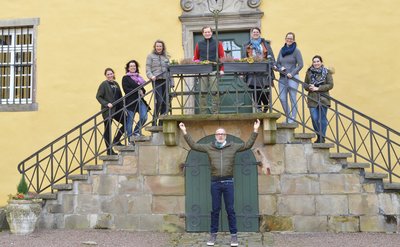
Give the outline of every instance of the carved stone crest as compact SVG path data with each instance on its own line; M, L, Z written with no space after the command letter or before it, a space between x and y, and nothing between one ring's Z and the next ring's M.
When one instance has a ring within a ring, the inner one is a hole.
M198 13L208 13L209 11L208 1L212 4L218 4L223 1L221 0L181 0L180 2L182 10L186 12L193 12L193 14ZM260 6L261 2L261 0L225 0L224 3L224 12L228 13L231 12L243 11L244 10L250 11Z

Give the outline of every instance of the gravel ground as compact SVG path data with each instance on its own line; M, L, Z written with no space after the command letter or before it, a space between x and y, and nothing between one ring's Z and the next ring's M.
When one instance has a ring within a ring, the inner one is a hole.
M400 234L374 233L336 233L338 234L330 233L282 233L272 233L273 239L271 246L276 247L305 246L303 247L342 247L346 246L357 247L400 247ZM271 235L267 235L267 239L268 237Z
M11 246L24 247L95 247L100 246L105 247L151 247L155 246L159 247L188 246L203 246L203 244L190 244L190 239L193 238L193 243L198 243L199 237L205 240L206 234L192 234L186 233L184 238L181 234L174 234L151 232L136 232L122 231L100 230L37 230L29 236L21 236L13 235L8 231L0 232L0 247L7 247ZM374 246L396 247L400 246L400 234L372 233L341 233L337 234L331 233L265 233L264 238L264 246L269 247L289 247L293 246L312 247L376 247ZM185 243L177 243L178 238L183 241L185 238ZM215 246L223 246L221 243ZM246 241L241 238L241 242ZM258 244L254 246L262 246Z
M0 247L7 247L11 246L22 247L92 247L132 247L136 246L145 247L159 247L170 246L169 241L169 236L167 233L149 232L136 232L122 231L100 230L64 230L59 229L55 230L35 230L35 232L29 235L23 236L13 235L8 231L0 232Z

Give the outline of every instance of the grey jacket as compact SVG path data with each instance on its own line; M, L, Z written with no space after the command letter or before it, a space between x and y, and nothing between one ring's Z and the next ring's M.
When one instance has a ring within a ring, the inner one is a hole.
M279 53L276 66L277 66L280 71L282 67L286 67L285 68L286 73L290 73L293 76L297 75L299 72L303 67L303 59L300 51L297 47L294 52L291 54L287 55L284 57L282 56L281 51ZM281 77L285 77L285 75L281 74L280 75Z
M167 79L169 76L167 70L168 72L168 65L169 61L168 57L167 57L163 55L159 55L152 52L147 56L146 63L146 75L150 80L152 76L156 76L158 80L159 79Z

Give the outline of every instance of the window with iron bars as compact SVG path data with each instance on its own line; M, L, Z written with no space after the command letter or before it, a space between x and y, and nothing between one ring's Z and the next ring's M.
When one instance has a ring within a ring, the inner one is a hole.
M36 36L35 32L36 28L32 25L16 26L10 26L2 27L0 22L0 111L28 111L37 110L37 105L35 101L35 92L36 88L35 73L35 60L35 40Z

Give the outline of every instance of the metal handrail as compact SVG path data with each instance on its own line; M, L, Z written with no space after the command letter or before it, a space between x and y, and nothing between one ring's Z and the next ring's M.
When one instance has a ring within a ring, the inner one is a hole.
M371 164L371 172L384 172L388 174L388 181L392 184L394 178L399 179L400 173L395 171L400 165L400 133L384 124L368 116L338 100L333 97L323 93L318 93L331 101L331 105L328 109L328 129L330 132L326 134L327 140L335 144L336 152L350 152L354 163L365 162ZM296 121L301 127L301 132L311 131L320 135L309 125L310 117L306 117L304 104L310 99L304 89L309 85L293 76L292 80L298 83L302 87L296 92L300 95L296 100L302 107L298 107L299 110L297 114L298 118ZM272 104L272 110L284 114L284 112ZM317 106L325 106L318 98ZM275 87L276 94L278 96L274 103L278 102L279 93ZM283 71L277 71L286 77L287 73Z
M105 110L100 111L45 146L19 163L18 168L19 172L25 174L30 190L40 193L51 190L54 184L63 182L68 184L68 176L72 174L83 174L83 166L87 164L99 164L99 156L107 152L103 136L103 125L105 121L112 122L112 117L120 112L126 113L128 106L125 101L127 97L150 84L150 80L143 85L113 103L114 107L118 102L123 102L123 107L112 114L109 111L107 119L103 119L102 115ZM332 97L325 95L332 103L328 113L328 124L329 132L326 136L327 140L336 144L336 152L352 152L354 162L364 161L370 163L372 172L384 171L389 174L389 182L393 182L393 177L400 178L395 170L399 164L400 148L400 133L337 100ZM214 78L214 83L219 83L221 79L219 75L215 77L208 74L186 75L173 75L176 84L174 88L167 86L168 90L166 102L168 114L195 114L200 109L196 101L202 93L196 86L200 78ZM270 85L267 89L249 89L243 78L243 73L224 73L232 76L239 86L235 88L231 87L216 91L208 90L206 93L209 98L217 94L222 101L230 97L234 98L233 103L229 109L236 113L240 113L244 110L257 109L257 102L243 103L240 99L250 97L255 94L256 90L269 91L271 95L268 112L278 112L285 114L279 101L278 81L275 86ZM298 91L296 101L299 107L297 122L301 127L302 132L315 132L310 123L310 117L307 110L306 103L309 99L304 89L306 85L303 81L293 78L301 87ZM154 94L153 89L147 91L144 97L153 101ZM115 130L120 126L113 122ZM110 143L114 136L110 134ZM174 99L172 105L170 97ZM122 138L126 142L126 135ZM317 103L322 105L322 101Z
M105 141L103 137L103 124L108 121L112 123L118 129L120 124L115 124L112 120L114 116L122 112L126 113L128 107L142 99L140 97L135 101L128 104L125 103L126 98L152 83L148 81L124 96L113 103L113 108L117 107L118 103L123 103L123 107L117 110L113 113L109 112L107 118L103 119L102 114L109 109L103 109L98 112L78 125L57 138L20 162L17 168L20 173L25 175L30 190L37 193L41 193L48 190L53 191L52 186L61 181L68 183L68 176L74 174L83 174L83 166L87 164L98 164L99 156L106 152ZM148 90L143 97L149 97L152 102L153 90ZM110 134L110 147L114 146L111 141L114 136ZM122 139L126 145L127 136L123 136ZM126 114L124 114L124 123L126 123ZM150 124L149 122L141 128L143 128Z

